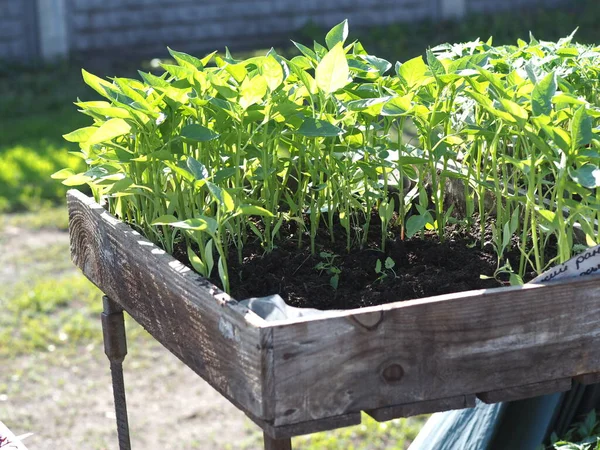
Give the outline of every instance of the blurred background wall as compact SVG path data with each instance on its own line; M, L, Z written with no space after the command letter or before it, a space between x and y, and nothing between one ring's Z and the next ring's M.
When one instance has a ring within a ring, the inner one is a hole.
M569 2L567 0L0 0L0 59L28 63L72 56L123 58L130 56L141 57L165 53L166 45L185 51L208 51L225 45L247 48L276 45L285 41L296 32L309 24L328 28L348 17L352 29L393 23L458 18L471 13L491 13L502 10L542 6L546 8Z

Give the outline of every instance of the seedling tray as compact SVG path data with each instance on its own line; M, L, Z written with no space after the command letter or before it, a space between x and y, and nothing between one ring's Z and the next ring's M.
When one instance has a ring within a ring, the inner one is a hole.
M380 421L420 414L474 406L477 397L486 402L507 401L570 389L573 380L586 383L600 382L600 276L584 277L542 285L531 285L464 292L345 311L328 312L320 316L268 323L157 247L79 191L68 192L72 259L85 276L122 307L156 339L276 439L360 423L361 410Z

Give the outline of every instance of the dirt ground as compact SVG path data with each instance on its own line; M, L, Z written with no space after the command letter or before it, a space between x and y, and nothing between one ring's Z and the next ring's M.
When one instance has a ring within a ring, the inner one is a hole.
M62 348L17 356L9 360L0 361L0 419L16 434L35 433L24 441L30 450L117 449L117 440L109 368L100 339L93 343L75 348ZM128 400L132 447L138 449L258 449L261 435L258 428L238 410L170 353L139 329L129 343L129 353L125 363L125 378ZM0 299L18 279L35 275L35 263L23 256L44 252L49 248L61 249L61 254L68 253L68 235L65 231L49 230L29 231L9 226L0 231ZM65 261L56 261L53 268L59 276L76 271L65 256ZM21 245L18 254L9 250L18 233ZM0 342L1 346L11 342Z

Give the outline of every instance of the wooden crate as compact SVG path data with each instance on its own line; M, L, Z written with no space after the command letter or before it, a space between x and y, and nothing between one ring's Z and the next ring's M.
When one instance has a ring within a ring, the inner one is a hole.
M68 192L72 259L88 278L135 319L162 344L276 439L360 423L361 410L379 420L474 406L476 396L487 402L514 400L569 389L573 379L583 382L599 381L600 361L600 277L587 277L548 284L478 290L339 312L327 312L321 316L274 322L265 321L118 220L91 199L77 191Z

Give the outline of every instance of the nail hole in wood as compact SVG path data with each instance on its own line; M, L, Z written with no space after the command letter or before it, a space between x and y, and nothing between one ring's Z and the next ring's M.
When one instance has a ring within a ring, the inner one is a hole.
M392 363L385 366L381 371L381 375L384 381L389 384L394 384L400 382L403 377L405 372L403 368L400 364L396 363Z

